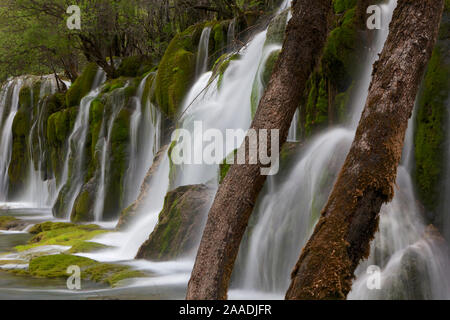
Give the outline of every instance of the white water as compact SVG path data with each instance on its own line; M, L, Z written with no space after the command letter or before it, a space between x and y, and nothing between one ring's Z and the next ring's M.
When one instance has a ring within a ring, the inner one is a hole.
M146 174L153 162L153 159L160 148L161 144L161 114L158 108L152 103L150 98L153 92L154 83L153 79L156 74L148 74L141 82L138 88L136 96L134 99L135 109L131 117L130 130L130 160L129 167L126 173L125 184L125 207L132 203L138 197L140 189ZM148 81L152 81L152 87L148 96L144 97L144 91Z
M347 129L334 129L323 134L315 140L300 158L300 162L286 174L287 179L280 182L271 178L253 216L251 237L242 246L232 287L239 292L251 292L257 290L278 295L282 298L290 282L289 275L299 256L301 249L309 238L333 184L352 142L357 124L366 100L372 72L372 66L383 46L388 34L388 26L397 1L391 0L388 4L382 5L384 29L379 32L370 58L363 73L354 103L352 120ZM348 299L373 298L375 293L367 289L365 271L370 264L377 264L382 270L382 285L384 289L377 292L377 298L387 298L392 295L398 285L391 280L397 278L402 270L399 266L403 254L412 248L421 256L428 269L422 277L429 277L432 290L421 293L432 299L448 298L450 293L445 274L448 270L449 261L444 252L428 239L422 237L425 228L418 210L410 176L406 168L400 166L398 173L396 196L391 204L382 207L380 230L372 246L372 253L369 261L361 265L356 273L358 277ZM405 146L405 154L409 154L412 146L410 137ZM440 278L441 284L437 285Z
M10 80L3 88L2 99L0 107L2 109L1 114L6 116L2 126L1 122L0 125L1 132L0 141L0 201L4 201L7 200L8 194L8 187L9 183L8 174L8 169L10 164L12 151L12 125L19 106L19 94L25 80L21 77ZM11 87L12 89L12 96L9 114L6 115L4 111L7 107L8 96Z
M28 202L39 208L50 207L52 199L55 197L55 181L47 179L43 170L46 170L43 163L50 155L46 154L45 147L43 144L42 137L45 136L43 118L47 101L43 98L46 96L55 93L57 88L56 80L54 75L41 77L41 84L39 94L38 106L33 106L36 110L36 112L32 114L32 125L28 139L29 153L29 171L27 184L27 188L23 197L24 201ZM34 159L34 151L37 148L38 159ZM33 137L37 137L37 146L34 145ZM31 99L33 104L33 95L36 94L32 91ZM36 162L38 166L34 166Z
M231 62L224 75L223 85L218 91L216 80L205 89L210 82L211 72L204 73L192 87L185 100L181 127L190 131L198 142L201 132L194 132L193 127L194 121L202 121L204 130L211 128L220 129L224 134L226 129L232 128L245 130L249 127L251 120L251 111L250 98L253 82L262 57L262 50L266 36L266 32L262 32L255 37L242 52L242 59ZM151 182L150 195L142 206L144 214L140 215L127 230L104 235L94 240L101 243L116 247L112 249L90 254L82 255L101 261L121 261L134 259L139 248L153 230L157 223L159 214L163 207L164 199L169 187L169 157L166 153ZM173 187L217 181L218 165L183 165L182 175ZM182 267L184 275L176 275L181 279L188 280L190 270L186 265L192 266L192 258L187 256L188 260L174 261L173 263ZM201 140L195 148L202 149ZM143 262L149 269L152 263ZM225 150L230 152L236 149L231 147ZM240 145L243 141L237 141L236 146ZM193 153L198 149L193 149Z
M92 91L81 100L79 109L71 135L69 136L66 155L64 165L61 182L60 182L57 193L59 195L62 190L66 185L69 179L69 173L73 174L70 178L71 182L67 193L65 197L65 213L63 214L63 218L69 219L75 201L82 186L85 171L83 169L84 154L87 135L89 127L89 114L92 101L97 97L100 92L99 86L105 81L106 75L103 70L99 69L92 85Z
M211 31L211 27L206 27L202 32L198 48L197 58L196 65L196 79L207 71L208 63L209 41Z
M109 165L109 159L111 143L111 138L114 122L116 118L124 106L125 102L124 91L128 84L123 88L117 89L111 93L110 100L108 104L112 107L112 111L108 119L107 111L104 107L104 113L100 135L96 148L101 146L101 150L98 186L94 206L94 215L95 221L101 221L103 217L103 213L105 197L105 190L107 187L107 177ZM104 138L100 136L104 134Z

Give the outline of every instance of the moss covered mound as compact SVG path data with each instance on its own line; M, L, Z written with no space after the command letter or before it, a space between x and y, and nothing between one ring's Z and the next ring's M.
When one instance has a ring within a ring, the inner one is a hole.
M96 236L106 233L108 231L100 229L100 227L96 225L79 225L68 223L59 223L47 222L43 224L39 224L31 228L30 231L34 235L26 245L17 246L15 249L20 252L40 246L49 245L71 246L76 246L78 253L80 247L85 245L84 242L90 240Z
M209 56L213 62L224 50L225 46L226 30L229 22L214 22L200 23L195 25L176 35L170 43L159 65L155 86L155 101L159 107L169 119L174 119L180 108L184 98L193 82L195 75L197 48L202 32L205 27L211 27L211 32L209 44Z
M446 127L448 124L448 106L450 86L450 12L447 8L444 14L441 25L440 34L437 44L434 50L422 85L422 89L419 96L414 139L415 149L415 165L414 176L416 183L419 197L427 210L427 217L430 222L440 227L443 217L438 216L437 210L440 199L440 190L445 167L445 140L448 134Z
M70 108L70 107L79 106L81 99L91 91L94 80L98 70L98 66L94 63L89 63L85 68L81 75L74 82L69 89L66 94L66 106Z
M144 277L148 276L143 272L134 270L130 267L121 265L101 263L88 258L64 254L60 254L56 255L52 255L39 257L31 260L29 266L29 274L35 277L54 278L66 278L70 275L66 272L69 266L79 266L81 270L81 278L87 280L104 283L106 283L113 287L117 285L119 281L132 278Z
M116 72L117 77L136 77L141 76L146 73L152 70L153 66L152 60L146 56L141 55L137 56L133 56L129 57L123 59Z
M24 228L27 224L25 222L18 219L14 217L8 216L0 216L0 230L20 230Z
M205 185L192 185L190 186L182 186L168 193L166 196L163 209L160 214L158 223L148 240L141 246L136 257L137 259L160 260L168 260L176 258L189 253L194 250L200 239L204 222L205 215L209 209L214 195L214 190Z

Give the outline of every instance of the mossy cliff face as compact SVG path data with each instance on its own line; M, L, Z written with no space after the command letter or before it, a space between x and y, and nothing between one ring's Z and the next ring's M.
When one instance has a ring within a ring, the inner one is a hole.
M350 96L356 70L354 66L358 65L359 57L363 56L362 51L364 45L356 45L363 42L363 38L359 33L356 12L356 1L334 1L335 14L335 26L329 35L321 58L317 70L313 73L308 81L301 110L300 125L303 136L310 136L319 129L325 126L342 121L346 113L346 106Z
M136 77L141 76L146 73L152 70L154 66L153 65L152 60L148 57L142 55L138 56L134 56L128 57L123 59L117 70L117 77Z
M202 32L205 27L210 27L212 30L210 37L209 48L210 61L215 61L214 57L220 56L224 39L226 39L226 32L225 23L217 22L209 22L195 25L176 35L169 45L159 65L155 86L155 101L163 113L170 119L174 119L182 104L183 100L194 80L198 45Z
M169 260L174 259L186 254L195 249L199 242L204 224L204 218L210 207L215 193L215 190L205 185L193 185L189 186L182 186L168 193L165 199L164 207L159 216L159 220L157 225L147 241L141 246L136 257L137 259L160 260Z
M26 182L29 165L29 159L28 136L31 128L30 121L33 108L33 100L32 87L26 85L21 90L19 94L19 107L17 112L13 121L12 129L13 141L11 159L10 165L8 169L9 179L9 196L13 198L21 190L26 186Z
M93 63L89 63L86 67L83 72L75 81L71 86L67 92L66 97L66 106L70 108L70 107L79 106L81 99L91 91L94 80L96 76L98 70L98 66Z
M445 141L448 135L447 127L449 116L448 104L450 99L449 95L450 89L450 10L447 5L441 24L440 36L432 55L422 86L418 101L418 107L415 126L415 134L414 138L415 152L415 163L414 176L416 183L419 198L426 208L428 221L439 227L443 218L438 215L438 205L441 198L442 179L446 165L445 150Z

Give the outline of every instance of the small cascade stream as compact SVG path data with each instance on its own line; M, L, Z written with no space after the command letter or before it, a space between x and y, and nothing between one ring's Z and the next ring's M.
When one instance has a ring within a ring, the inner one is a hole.
M32 114L31 124L32 122L30 133L28 138L29 154L30 162L27 188L23 197L26 202L32 203L34 207L41 208L50 207L56 191L54 179L50 180L45 177L45 164L43 163L49 155L45 151L44 141L42 141L42 137L45 136L43 118L47 101L46 102L45 96L56 93L57 87L55 76L43 76L41 81L38 104L35 108L36 112ZM32 91L31 100L34 100L33 96L37 93Z
M8 174L8 169L11 161L12 145L12 127L14 119L19 107L19 94L25 80L21 77L18 77L8 81L2 88L0 104L1 111L0 124L0 154L2 155L0 158L0 201L6 201L8 198L8 187L9 183ZM8 106L10 110L7 110Z
M151 73L144 77L139 86L134 100L135 108L131 118L130 129L131 134L130 141L130 161L125 180L125 188L126 192L125 199L125 207L134 201L138 197L141 185L147 172L152 165L154 157L161 147L161 120L162 116L160 111L151 101L150 97L154 90L154 81L155 73ZM148 80L152 80L152 86L145 97L144 94Z
M211 27L205 27L203 31L202 32L199 44L197 56L196 71L196 78L197 78L207 71L208 64L209 46L209 42L211 31Z

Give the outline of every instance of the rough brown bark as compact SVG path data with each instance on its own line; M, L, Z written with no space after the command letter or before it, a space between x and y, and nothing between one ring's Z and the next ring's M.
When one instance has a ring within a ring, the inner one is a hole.
M292 281L286 295L286 299L345 299L351 288L355 270L361 260L368 257L371 242L378 227L381 204L392 201L398 165L401 158L405 134L421 79L436 40L444 4L444 0L399 0L390 27L390 33L379 61L374 66L374 71L367 101L351 149L319 221L311 238L303 250L297 264L292 273Z
M226 299L229 281L242 237L246 228L257 197L267 177L260 174L261 164L253 165L232 165L218 191L213 205L210 211L187 291L187 299ZM257 131L261 129L279 129L280 147L286 140L292 119L305 87L306 82L316 64L324 45L327 34L327 17L331 8L331 0L294 0L292 6L293 15L288 25L282 51L274 69L272 77L260 103L251 127ZM267 149L271 149L270 142ZM272 141L270 136L267 141ZM245 148L245 144L240 148Z

